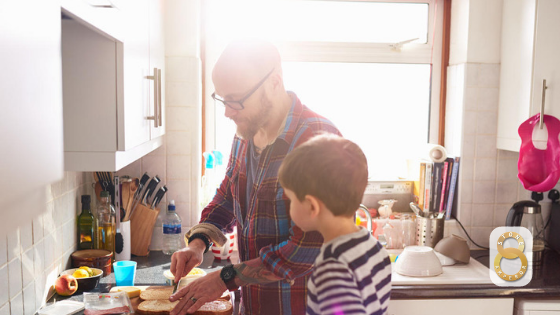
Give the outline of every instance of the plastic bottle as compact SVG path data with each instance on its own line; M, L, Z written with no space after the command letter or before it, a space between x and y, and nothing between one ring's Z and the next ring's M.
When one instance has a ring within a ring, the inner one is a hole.
M101 202L99 204L97 208L97 249L104 249L113 252L113 259L114 261L115 245L116 221L116 215L115 210L111 203L111 199L110 195L108 191L102 191L100 195Z
M91 211L90 202L91 204L91 199L90 195L82 195L81 198L82 207L82 211L78 218L77 222L78 226L78 249L82 250L85 249L94 249L95 233L95 219Z
M183 236L181 232L181 219L175 210L175 205L174 200L170 200L168 207L168 210L165 217L163 221L163 245L162 252L167 255L170 255L181 248L183 244Z

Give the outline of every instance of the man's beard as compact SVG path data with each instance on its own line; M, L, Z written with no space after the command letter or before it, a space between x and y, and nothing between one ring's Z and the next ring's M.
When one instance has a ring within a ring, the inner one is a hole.
M259 130L269 122L271 117L272 109L272 102L263 94L260 101L260 107L258 112L252 117L244 118L243 120L235 122L237 126L236 134L241 138L247 140L251 140Z

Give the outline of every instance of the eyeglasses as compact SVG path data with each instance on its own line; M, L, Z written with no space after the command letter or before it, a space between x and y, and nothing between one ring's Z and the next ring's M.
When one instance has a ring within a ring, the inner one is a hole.
M235 110L240 110L244 109L243 102L248 99L251 95L255 93L266 80L272 73L274 70L274 68L246 95L246 96L239 100L235 101L225 100L216 95L215 91L211 96L214 100L218 102Z

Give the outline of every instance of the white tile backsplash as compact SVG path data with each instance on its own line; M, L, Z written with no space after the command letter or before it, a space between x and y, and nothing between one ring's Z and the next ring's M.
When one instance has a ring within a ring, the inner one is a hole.
M34 267L34 250L33 248L29 248L28 250L23 253L22 254L21 264L22 278L22 286L25 287L30 283L32 282L35 276Z
M54 281L62 269L66 269L69 265L70 254L75 251L77 238L76 225L77 202L82 194L93 194L91 182L84 180L84 173L66 172L64 178L60 181L46 186L47 199L39 215L29 218L29 221L22 224L6 235L0 238L0 314L34 314L44 301L46 290ZM21 213L24 217L27 213Z
M10 295L10 299L13 299L16 295L21 293L23 287L22 284L22 275L21 260L18 256L8 263L8 283Z
M15 229L14 229L7 234L7 243L8 249L7 256L7 260L10 261L17 257L21 256L21 250L20 233L19 228Z
M4 305L3 304L8 302L9 300L9 287L8 270L8 266L9 265L5 264L2 266L0 266L0 305Z
M20 293L10 300L10 311L12 315L19 314L23 314L23 295L21 291Z
M27 286L23 289L23 300L24 314L27 315L33 315L37 309L36 307L35 286L34 281Z
M475 169L474 178L477 180L496 180L496 159L488 158L475 158Z

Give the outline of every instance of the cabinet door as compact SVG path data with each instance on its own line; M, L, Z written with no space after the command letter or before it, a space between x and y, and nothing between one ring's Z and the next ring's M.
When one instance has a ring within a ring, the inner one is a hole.
M164 25L163 15L164 13L164 2L161 0L153 0L149 2L150 24L150 68L152 72L156 67L159 71L158 76L159 84L157 93L154 91L155 85L151 85L150 99L153 101L154 93L156 93L158 98L158 104L157 108L158 112L158 123L156 128L153 123L151 125L151 138L153 139L162 136L165 132L165 83L165 70ZM154 114L155 107L150 106L152 116Z
M151 104L149 92L153 81L146 78L152 72L149 68L149 25L148 0L123 1L122 8L126 23L123 23L126 28L123 46L123 83L124 93L118 93L125 98L119 104L124 107L119 113L118 148L122 151L128 150L146 142L150 140L150 126L153 122L146 118L150 116Z
M535 12L536 0L508 0L503 3L502 30L501 76L500 85L498 127L497 148L505 150L518 151L521 143L517 130L520 124L535 113L531 108L531 96L533 65L533 55L535 24Z
M62 86L60 48L61 42L60 3L55 1L31 0L33 1L3 1L0 11L0 99L1 118L0 127L0 141L2 154L0 158L0 171L4 179L0 183L0 209L5 210L8 204L12 206L19 203L24 194L42 189L48 184L63 178L63 150L62 97Z
M560 31L560 21L557 16L560 16L560 1L554 0L539 0L537 8L537 19L535 36L534 65L532 91L532 102L531 115L539 113L542 102L543 79L545 79L548 87L546 91L545 102L545 113L560 118Z

